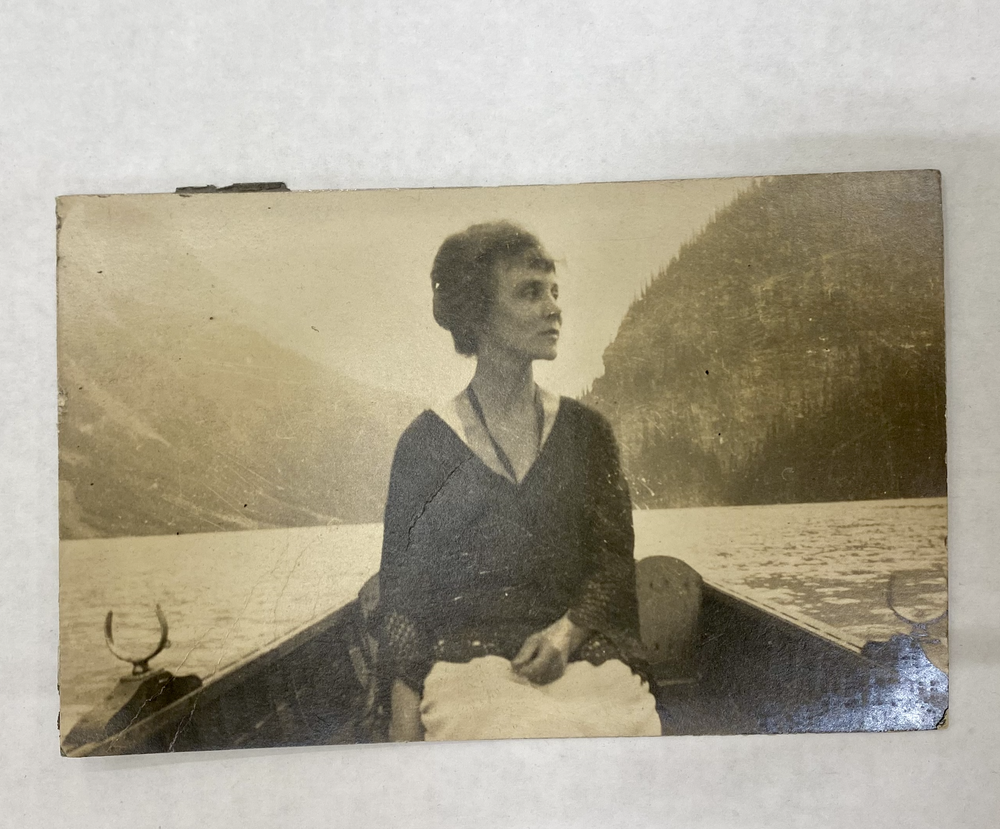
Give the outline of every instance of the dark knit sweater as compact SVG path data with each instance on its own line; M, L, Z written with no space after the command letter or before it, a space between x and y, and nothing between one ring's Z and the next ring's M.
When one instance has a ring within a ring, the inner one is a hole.
M439 416L427 410L401 436L394 459L386 508L380 580L382 660L390 678L399 678L419 692L434 661L464 662L478 656L496 655L512 659L528 635L548 626L569 611L571 621L595 632L572 657L597 664L614 657L644 673L635 588L631 502L621 473L614 435L603 417L578 402L563 398L548 438L530 471L517 484L486 466Z

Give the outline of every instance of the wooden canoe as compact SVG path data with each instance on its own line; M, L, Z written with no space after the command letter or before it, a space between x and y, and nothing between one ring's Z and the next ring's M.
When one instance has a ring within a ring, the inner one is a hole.
M686 565L674 559L653 556L636 564L644 640L659 657L656 666L658 707L665 734L728 734L931 729L943 723L947 709L948 678L925 657L918 642L906 635L862 647L822 625L762 605L725 587L704 582ZM358 599L287 635L223 671L148 716L139 717L117 733L83 743L66 738L62 751L69 757L158 752L373 742L371 685L358 651L367 645L365 591Z

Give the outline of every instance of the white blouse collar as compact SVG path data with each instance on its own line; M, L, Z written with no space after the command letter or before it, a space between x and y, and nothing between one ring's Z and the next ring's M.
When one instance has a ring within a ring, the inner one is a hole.
M464 390L459 394L433 406L431 410L447 424L464 444L492 470L501 476L508 477L490 444L480 433L482 429ZM559 395L538 386L539 396L544 416L539 453L550 435L560 407L561 399Z

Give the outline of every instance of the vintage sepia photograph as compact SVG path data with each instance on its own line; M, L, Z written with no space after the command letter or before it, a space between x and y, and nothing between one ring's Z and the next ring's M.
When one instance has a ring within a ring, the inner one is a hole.
M281 185L183 189L167 195L62 196L58 202L60 746L66 756L409 741L928 730L947 725L948 626L944 259L940 175L931 169L906 171L494 188L290 192Z

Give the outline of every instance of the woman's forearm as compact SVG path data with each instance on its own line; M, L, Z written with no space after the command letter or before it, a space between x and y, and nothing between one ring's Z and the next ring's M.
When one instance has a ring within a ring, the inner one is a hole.
M423 729L420 717L420 695L400 680L394 680L391 692L391 718L389 730L389 739L394 742L417 741L423 740Z

